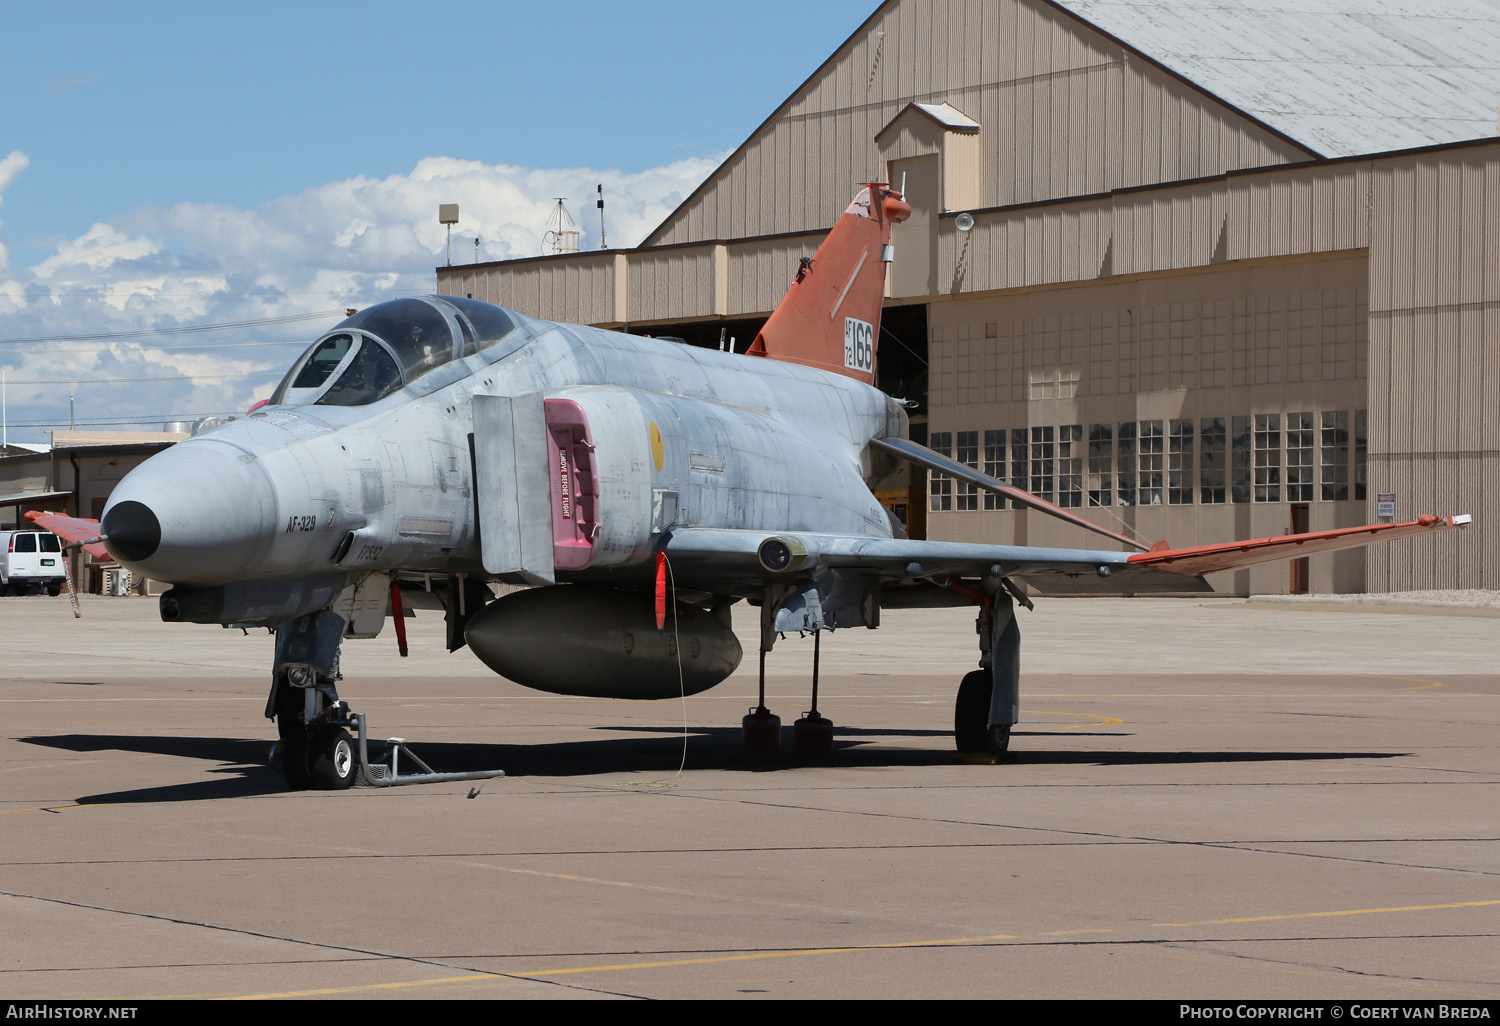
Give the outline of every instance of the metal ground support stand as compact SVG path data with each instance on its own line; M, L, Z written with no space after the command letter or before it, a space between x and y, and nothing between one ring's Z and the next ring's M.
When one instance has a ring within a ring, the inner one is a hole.
M767 583L763 595L760 613L760 623L758 705L742 718L743 747L754 750L778 750L781 743L782 723L780 717L770 712L765 705L766 683L766 655L774 646L777 636L775 625L776 608L785 596L785 589L779 589Z
M759 698L757 707L749 711L742 719L742 734L744 747L748 749L773 750L780 748L781 736L781 718L770 712L765 705L765 664L766 652L763 647L759 653Z
M817 709L819 670L819 660L821 628L814 631L814 653L812 683L812 709L794 723L794 749L801 754L830 754L833 748L833 726L830 720L822 716Z
M369 757L365 714L355 713L350 717L357 730L359 763L364 782L372 786L384 787L436 782L489 779L504 776L504 770L481 770L462 772L436 772L416 755L404 738L387 738L389 764L371 764ZM403 753L423 771L416 773L401 773L399 769L400 754Z

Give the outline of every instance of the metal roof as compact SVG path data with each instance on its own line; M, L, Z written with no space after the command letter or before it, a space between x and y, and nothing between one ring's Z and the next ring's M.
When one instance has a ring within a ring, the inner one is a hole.
M1320 154L1333 158L1496 136L1500 86L1500 0L1052 0L1058 5L1211 93Z
M38 505L42 504L69 500L73 498L73 493L69 491L39 491L41 492L19 493L0 496L0 507L34 504Z
M970 118L947 102L939 104L919 103L912 104L943 126L952 128L976 130L980 128L979 123Z

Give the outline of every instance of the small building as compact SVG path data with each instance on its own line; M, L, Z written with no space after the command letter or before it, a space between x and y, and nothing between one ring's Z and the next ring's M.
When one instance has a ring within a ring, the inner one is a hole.
M125 474L155 454L188 437L187 433L161 432L53 431L51 447L9 447L8 454L0 457L0 531L26 526L25 513L32 510L58 512L98 520L111 492ZM74 569L83 590L98 591L103 586L102 575L95 572L104 565L91 557L74 555Z

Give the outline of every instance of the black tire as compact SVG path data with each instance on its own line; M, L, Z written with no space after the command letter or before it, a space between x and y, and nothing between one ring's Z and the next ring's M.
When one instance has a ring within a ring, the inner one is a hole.
M351 736L344 728L335 726L325 726L314 735L310 742L308 764L314 786L326 790L337 790L346 789L353 785L359 773L358 763Z
M290 790L303 790L314 786L308 763L308 738L302 715L304 700L304 691L282 681L277 685L276 718L280 742L279 753L282 773Z
M967 674L960 683L955 703L955 739L957 750L962 753L987 755L998 757L1007 754L1011 730L1010 724L992 726L988 724L992 687L992 674L988 669L977 669Z
M61 591L61 585L57 585L48 585L47 590L48 595L52 597L57 597Z

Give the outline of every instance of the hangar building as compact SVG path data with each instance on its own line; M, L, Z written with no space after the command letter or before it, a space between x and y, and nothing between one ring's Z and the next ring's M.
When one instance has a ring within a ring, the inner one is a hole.
M1437 0L1419 6L1332 0L886 0L640 247L437 269L439 291L487 300L530 314L718 345L721 330L746 345L863 180L903 181L915 215L897 229L880 350L879 384L912 401L915 438L1111 526L1179 545L1374 522L1386 512L1378 497L1392 493L1397 520L1428 512L1476 514L1469 530L1219 576L1215 587L1237 594L1500 587L1500 266L1499 11L1480 0ZM913 482L904 498L911 527L937 539L1088 546L1076 529L940 478Z

